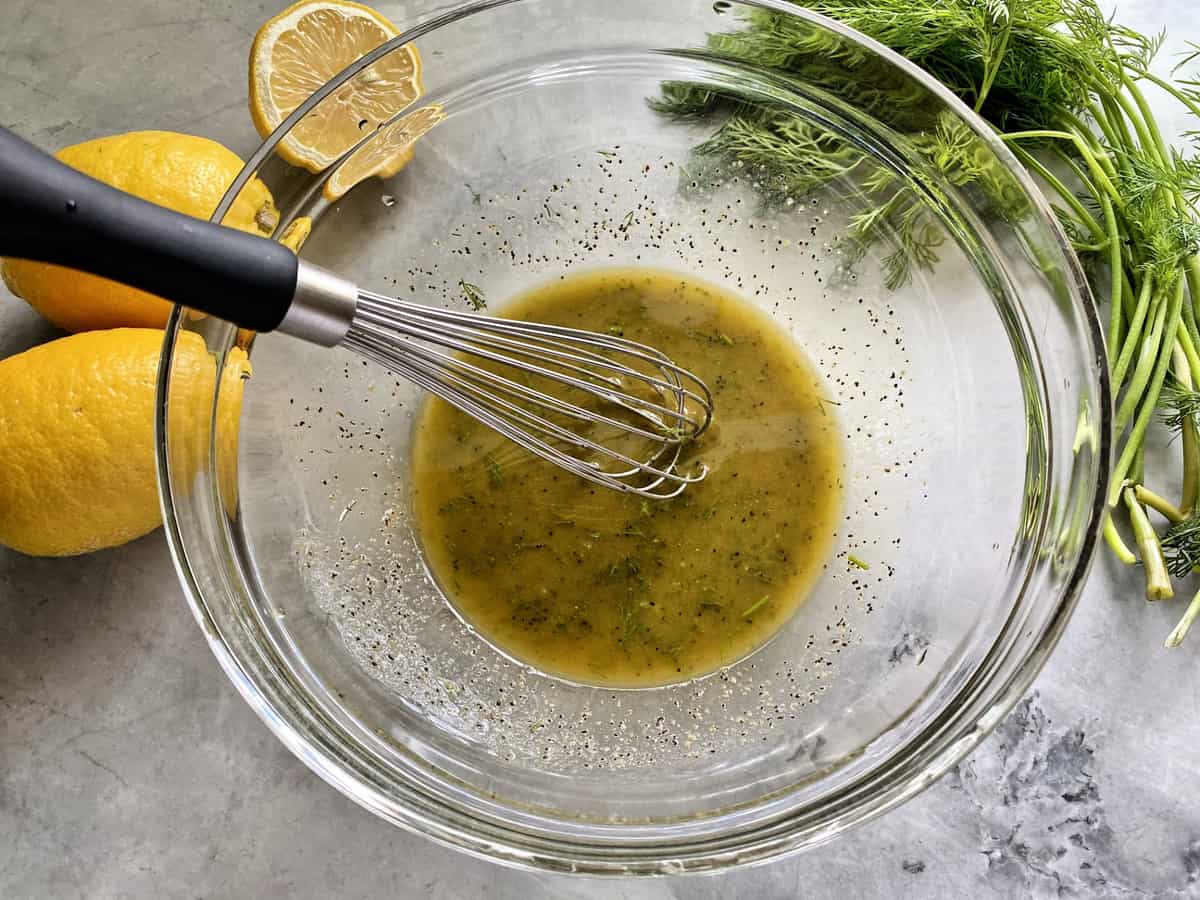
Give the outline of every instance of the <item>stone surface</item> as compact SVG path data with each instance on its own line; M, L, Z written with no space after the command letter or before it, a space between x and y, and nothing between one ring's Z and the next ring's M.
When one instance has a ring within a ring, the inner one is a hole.
M1170 654L1160 648L1181 606L1146 607L1133 575L1101 558L1066 636L1031 693L975 753L919 798L827 846L788 860L725 876L633 882L579 880L511 872L443 849L374 819L316 778L269 734L222 676L185 607L160 533L118 550L73 560L33 560L0 550L0 883L2 897L327 897L660 898L1200 896L1200 640ZM150 127L203 132L246 154L256 143L244 109L244 54L255 25L277 10L277 2L105 0L84 6L64 0L7 0L0 38L1 123L48 147L111 132ZM1176 38L1200 38L1200 9L1182 0L1142 0L1122 8L1122 19L1149 31L1168 25ZM53 334L21 303L0 295L0 355L16 352Z

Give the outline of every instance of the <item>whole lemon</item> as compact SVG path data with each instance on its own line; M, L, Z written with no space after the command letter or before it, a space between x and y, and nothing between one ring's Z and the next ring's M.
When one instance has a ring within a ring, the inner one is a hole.
M99 180L148 201L207 220L244 164L240 158L222 145L202 137L163 131L140 131L95 139L61 149L55 156L63 162ZM57 266L25 260L5 259L0 271L9 289L58 326L72 332L119 327L163 327L171 304L153 295L100 277ZM256 177L244 188L224 220L225 225L269 237L279 217L268 188Z
M162 522L156 487L154 440L155 384L163 333L154 329L114 329L64 337L0 361L0 543L35 556L68 556L119 545L149 532ZM187 332L180 337L173 376L171 419L180 418L181 434L207 433L217 364L198 335ZM234 348L222 369L218 430L218 466L225 498L230 502L242 384L250 369L244 351ZM196 440L171 461L194 473L206 457L207 442Z

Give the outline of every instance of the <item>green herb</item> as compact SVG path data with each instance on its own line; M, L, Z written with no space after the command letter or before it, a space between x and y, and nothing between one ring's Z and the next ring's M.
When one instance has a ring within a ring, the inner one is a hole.
M769 602L769 596L764 596L742 612L742 617L746 619L750 619Z
M1147 517L1146 504L1158 495L1143 490L1142 453L1150 423L1160 419L1180 432L1183 477L1180 503L1150 507L1190 513L1200 498L1200 439L1195 422L1200 403L1193 388L1200 385L1200 241L1200 161L1194 156L1200 133L1191 132L1187 150L1170 148L1146 101L1146 88L1166 93L1182 113L1200 117L1200 78L1158 75L1150 69L1164 36L1149 37L1113 22L1093 0L806 0L804 6L853 27L899 52L930 73L987 119L1030 172L1038 179L1108 311L1109 368L1116 399L1117 460L1105 495L1110 512L1103 535L1118 561L1137 562L1111 517L1124 506L1138 546L1150 596L1166 597L1172 589L1161 563L1164 548L1178 559L1188 541L1200 546L1200 534L1177 523L1161 541ZM853 217L843 241L852 261L879 245L884 278L893 289L904 284L916 269L934 266L945 231L907 181L837 135L788 111L694 84L668 82L651 105L665 115L717 123L711 138L696 147L683 189L704 191L734 170L748 173L766 206L791 205L816 188L855 189L866 210ZM778 71L818 89L825 85L863 109L900 124L937 173L949 183L982 192L1000 217L1018 217L1026 211L968 128L945 115L929 122L920 97L871 77L873 61L838 38L785 14L755 9L737 31L709 36L709 52ZM1175 70L1200 62L1200 44ZM863 78L847 77L847 70L861 70Z
M730 336L722 332L717 331L711 332L703 332L692 330L687 333L694 340L712 345L721 345L729 347L734 346L734 341Z
M637 583L641 583L641 564L635 556L630 556L610 563L596 575L596 581L618 581L627 580Z
M758 581L764 584L771 584L774 580L772 576L765 566L761 565L750 565L746 567L746 571Z
M869 570L870 566L865 562L855 555L851 554L847 554L847 561L850 565L863 570Z
M1194 422L1197 414L1200 410L1200 392L1184 388L1176 382L1165 385L1160 400L1160 415L1163 423L1173 430L1179 431L1187 421Z
M474 495L464 494L456 497L439 506L439 512L443 514L452 514L460 511L465 508L477 505L478 501Z
M472 309L477 311L486 307L487 303L481 290L477 285L460 279L458 283L468 303L471 305Z
M1161 543L1169 573L1178 578L1182 578L1200 569L1200 514L1194 513L1190 517L1171 526L1163 537Z
M635 638L648 631L648 627L640 618L641 610L647 607L649 603L636 599L631 594L619 599L618 606L619 623L617 640L622 646L626 646Z
M504 479L501 467L490 451L484 457L484 462L490 487L497 488L503 484Z

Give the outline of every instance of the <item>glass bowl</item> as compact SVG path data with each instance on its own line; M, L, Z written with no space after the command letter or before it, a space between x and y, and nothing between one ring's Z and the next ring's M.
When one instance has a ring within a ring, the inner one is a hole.
M262 145L226 199L256 174L271 186L282 214L277 236L302 216L315 223L301 254L380 292L464 310L475 284L492 304L572 270L634 264L677 270L726 286L770 314L818 366L845 440L844 507L833 554L810 597L775 640L713 676L655 689L619 690L568 684L505 658L458 618L425 568L409 505L409 453L420 391L344 350L326 350L176 310L159 379L159 465L167 534L191 606L228 677L284 743L322 777L375 814L448 845L512 865L593 873L676 873L752 863L815 844L916 794L969 751L1028 687L1065 625L1091 558L1108 468L1110 401L1100 330L1079 269L1031 180L979 119L929 77L874 42L790 4L520 0L469 4L421 23L325 85ZM318 103L343 103L379 56L411 41L423 59L424 95L393 122L361 122L362 136L330 170L316 174L286 166L273 148ZM237 344L251 352L239 429L217 390L208 417L171 413L178 387L170 350L183 331L201 336L218 368ZM779 156L695 151L739 116L767 114L788 127L789 145L821 149L791 181L779 174ZM336 200L329 175L384 142L419 133L410 163L390 181L367 179ZM751 16L768 16L791 36L789 50L739 60L735 37ZM662 97L691 102L671 116L649 101ZM889 197L903 215L865 217Z

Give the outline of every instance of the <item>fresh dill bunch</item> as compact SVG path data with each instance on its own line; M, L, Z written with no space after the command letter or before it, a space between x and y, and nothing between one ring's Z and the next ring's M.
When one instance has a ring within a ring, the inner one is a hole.
M1108 365L1117 407L1114 423L1117 452L1106 496L1105 540L1120 562L1137 562L1112 521L1126 507L1147 577L1147 595L1159 599L1172 593L1163 554L1178 578L1195 570L1200 556L1200 293L1200 131L1187 132L1188 148L1171 147L1150 109L1144 88L1160 89L1186 113L1200 119L1200 78L1180 76L1181 69L1200 63L1199 43L1166 78L1153 71L1165 35L1144 35L1113 21L1091 0L805 0L804 5L876 39L923 68L982 116L1040 184L1107 312ZM744 16L739 30L709 36L706 53L831 96L891 127L909 143L910 171L900 174L846 141L797 116L708 87L673 82L651 104L663 114L713 122L715 130L695 154L714 181L724 171L746 171L767 207L798 201L801 195L821 188L853 212L841 241L850 264L875 252L888 287L902 286L916 267L933 267L943 237L944 194L951 188L985 198L989 213L1017 222L1029 214L1024 197L972 130L951 116L940 118L921 92L869 53L799 18L758 9ZM1147 429L1153 424L1179 430L1183 474L1178 505L1146 488L1143 455ZM1160 543L1147 515L1148 507L1174 523ZM1173 646L1200 611L1199 594L1168 644Z
M715 134L695 149L696 171L711 176L736 163L753 176L760 199L766 207L778 207L822 187L864 209L853 217L841 242L852 265L879 243L885 284L894 290L908 282L915 268L933 268L945 234L935 211L895 174L844 139L791 112L691 83L669 82L649 105L664 115L689 120L714 118L721 122ZM924 6L893 0L867 3L854 0L819 1L809 7L841 20L894 47L927 68L964 98L983 100L989 89L1001 92L1004 104L1011 104L1022 83L1020 104L1035 118L1041 110L1082 108L1088 97L1077 54L1103 49L1098 37L1085 47L1068 35L1038 35L1038 30L1066 15L1065 0L1026 2L955 0ZM913 151L927 159L933 169L922 185L924 195L938 196L937 180L981 191L996 214L1013 221L1027 214L1026 201L975 134L955 117L931 112L919 84L895 78L889 66L865 51L798 18L763 9L746 13L742 30L709 36L708 50L717 57L736 60L802 81L808 89L825 87L856 108L872 113L909 134Z

